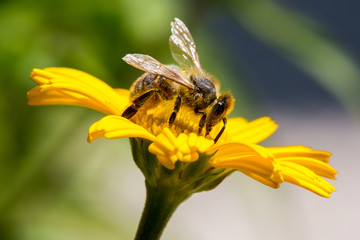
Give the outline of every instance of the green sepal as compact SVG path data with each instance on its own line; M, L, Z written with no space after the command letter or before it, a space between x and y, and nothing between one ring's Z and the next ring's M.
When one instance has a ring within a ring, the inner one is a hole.
M180 204L187 199L194 193L211 190L217 186L229 175L233 172L233 170L213 167L209 164L210 155L201 155L197 161L191 162L184 162L178 161L175 165L175 169L170 170L163 166L158 160L156 156L148 151L148 147L152 142L146 139L138 138L130 138L130 141L133 157L136 164L142 172L145 178L145 182L147 193L146 203L144 209L135 239L141 239L154 240L159 239L168 221L173 213Z
M184 162L178 161L175 165L175 169L168 169L159 162L156 156L148 151L148 147L152 142L146 139L138 138L130 138L130 142L134 160L136 164L142 172L148 184L153 187L170 187L186 194L210 190L214 188L221 183L223 179L230 175L233 171L229 169L219 168L214 168L208 163L212 155L201 155L197 161L191 162Z

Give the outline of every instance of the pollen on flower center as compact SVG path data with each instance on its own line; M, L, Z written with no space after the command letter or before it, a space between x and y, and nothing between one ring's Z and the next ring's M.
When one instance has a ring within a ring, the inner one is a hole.
M199 124L201 116L195 114L194 110L186 106L182 106L177 114L174 122L170 128L169 121L170 117L174 110L175 100L168 100L166 101L162 101L156 104L146 104L140 108L133 118L131 119L134 123L143 127L156 136L160 134L164 128L168 128L177 136L181 133L189 134L194 133L198 134Z

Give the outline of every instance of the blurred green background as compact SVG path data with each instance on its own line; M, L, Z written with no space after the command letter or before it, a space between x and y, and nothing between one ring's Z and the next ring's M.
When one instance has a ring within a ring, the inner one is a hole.
M0 239L11 240L133 239L141 212L145 193L142 176L132 161L128 141L124 139L108 141L100 139L91 144L86 143L88 126L101 118L102 114L76 107L66 106L31 107L26 104L26 92L36 85L28 77L32 69L55 66L76 68L96 76L116 88L128 88L141 73L123 62L121 58L128 53L141 53L150 55L164 63L173 63L169 49L170 23L176 16L186 23L196 41L203 67L218 77L224 90L231 90L236 99L235 109L231 116L242 116L252 119L268 114L279 121L281 134L264 144L281 145L300 144L309 145L333 152L332 165L339 169L339 179L334 185L340 190L328 201L292 186L273 190L246 178L237 173L211 193L199 194L179 208L164 233L164 239L277 239L337 239L341 237L348 239L360 235L359 229L352 220L360 211L358 204L360 195L352 190L358 187L359 154L353 150L359 145L360 82L359 59L360 55L358 22L360 18L356 11L360 8L359 2L354 0L344 4L340 1L272 1L268 0L206 1L155 0L151 1L121 0L94 1L76 0L29 1L2 0L0 6Z

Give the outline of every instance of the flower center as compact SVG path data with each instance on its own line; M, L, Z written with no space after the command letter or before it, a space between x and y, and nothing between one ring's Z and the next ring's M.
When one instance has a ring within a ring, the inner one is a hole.
M143 127L156 136L161 133L163 128L168 127L177 137L180 133L184 133L188 134L192 132L198 134L199 126L201 115L195 114L194 110L187 106L182 105L179 111L176 116L175 120L171 127L169 125L169 120L171 115L174 111L175 99L173 100L162 101L155 104L150 102L143 105L131 120L136 124Z

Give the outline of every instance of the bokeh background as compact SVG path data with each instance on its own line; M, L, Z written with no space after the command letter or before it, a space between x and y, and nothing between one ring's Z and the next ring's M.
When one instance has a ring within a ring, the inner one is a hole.
M213 191L196 194L179 207L164 232L163 239L179 240L184 239L249 239L253 240L266 239L357 239L360 235L358 217L360 213L359 175L360 165L359 143L360 95L360 61L359 1L263 0L204 1L156 0L148 1L126 0L90 1L82 0L6 0L0 2L0 233L0 240L66 240L133 239L144 203L145 191L142 175L133 163L127 139L111 140L100 139L89 145L86 141L88 127L103 116L99 113L78 107L64 106L30 107L26 104L26 92L35 85L28 77L31 69L55 66L76 68L95 75L115 87L127 88L142 73L126 64L120 59L127 53L142 53L150 55L164 63L173 63L168 47L170 32L169 22L178 17L186 23L195 38L204 68L219 78L224 90L231 90L236 99L236 106L231 116L241 116L252 119L267 115L276 120L281 126L271 139L264 142L266 146L301 144L333 152L331 163L339 172L337 182L330 182L339 190L327 200L293 185L285 184L275 191L236 172Z

